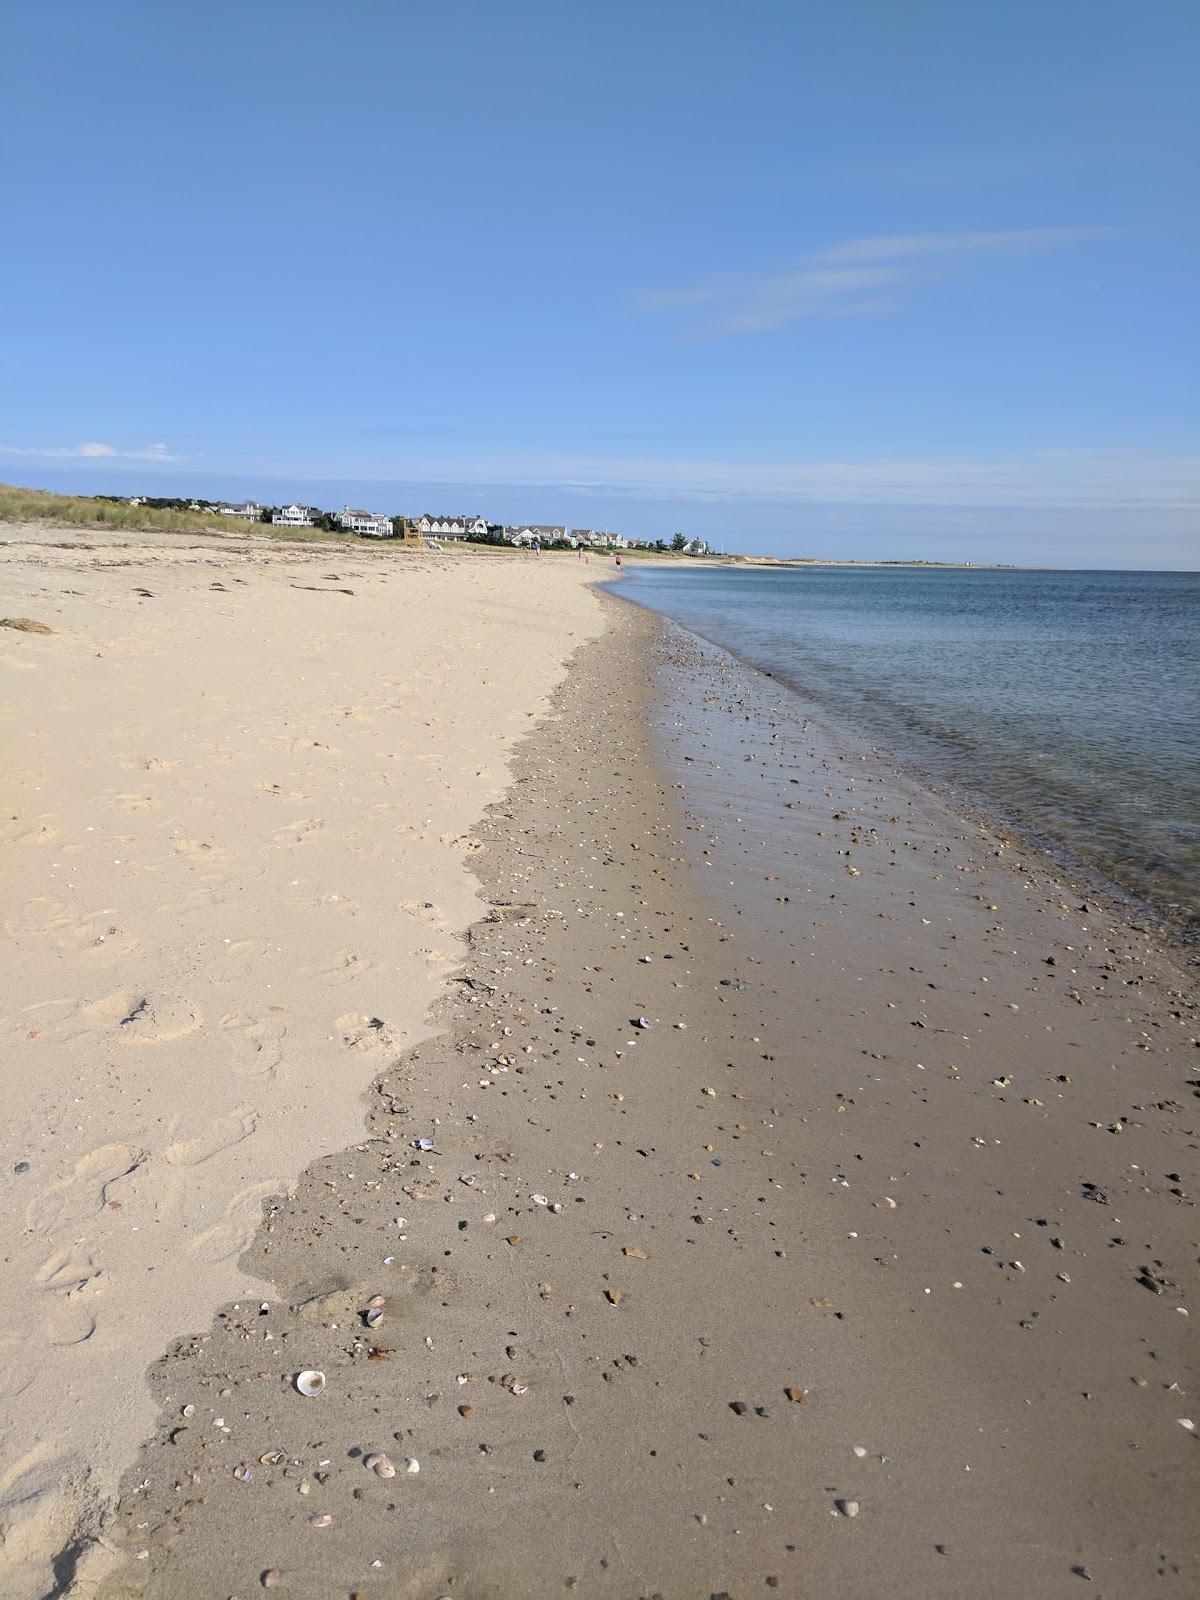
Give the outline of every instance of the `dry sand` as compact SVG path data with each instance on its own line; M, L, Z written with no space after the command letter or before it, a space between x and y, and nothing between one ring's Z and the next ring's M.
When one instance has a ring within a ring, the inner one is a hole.
M1155 940L990 829L970 823L844 735L820 731L771 683L613 599L584 594L575 562L546 559L514 580L514 630L527 639L534 596L556 608L542 672L509 730L554 683L572 630L573 666L526 742L495 752L489 811L454 823L487 904L463 946L447 942L400 1039L395 983L354 991L354 1014L383 1019L390 1036L367 1058L313 1023L310 1056L338 1076L320 1103L321 1133L289 1198L268 1199L261 1227L139 1351L152 1358L150 1404L129 1361L121 1450L145 1437L105 1540L126 1559L102 1581L101 1600L247 1600L264 1585L307 1600L504 1600L557 1595L737 1599L771 1590L792 1596L1182 1597L1196 1590L1196 1410L1195 1018L1189 982ZM396 692L378 634L354 669L374 674L361 757L341 726L322 806L294 801L294 815L325 818L324 843L263 844L255 862L358 842L388 748L468 750L411 702L380 730ZM346 888L380 941L396 940L405 898L479 916L461 855L442 850L418 890L394 817L373 829L369 880ZM297 959L285 968L255 943L235 980L239 1008L258 1017L286 983L296 1008L352 1009ZM185 1052L188 1037L150 1052L123 1041L73 1061L114 1119L145 1056ZM300 865L311 915L295 930L288 870L244 886L266 924L301 942L328 922ZM412 576L448 609L478 617L504 580L464 564ZM140 1191L165 1154L110 1182L105 1229L156 1213ZM367 554L347 587L397 594L401 570ZM270 782L311 793L314 766L287 746ZM133 951L95 993L142 992ZM295 659L260 575L259 624ZM243 630L224 633L228 675L258 650ZM321 1397L302 1398L293 1378L308 1367L326 1374ZM169 792L182 830L198 775ZM47 592L20 600L21 613L55 622ZM143 1308L159 1291L141 1278L119 1300ZM243 673L245 721L263 689ZM154 913L155 938L175 938L174 920ZM228 692L213 743L231 738ZM223 1036L206 1025L210 1073ZM256 1160L240 1186L274 1177ZM186 920L189 976L200 943ZM182 1251L204 1228L172 1233ZM214 865L209 894L232 881Z
M156 1419L143 1371L174 1335L207 1324L218 1304L252 1290L239 1262L270 1198L286 1194L305 1165L361 1133L363 1092L382 1066L417 1040L480 905L465 830L507 785L510 751L561 676L568 652L600 627L598 603L574 563L544 564L531 591L529 557L437 555L358 547L5 529L1 612L52 629L0 628L5 690L2 831L4 870L3 1177L7 1226L0 1290L0 1535L0 1595L9 1600L44 1594L75 1571L97 1577L104 1552L95 1545L120 1476Z

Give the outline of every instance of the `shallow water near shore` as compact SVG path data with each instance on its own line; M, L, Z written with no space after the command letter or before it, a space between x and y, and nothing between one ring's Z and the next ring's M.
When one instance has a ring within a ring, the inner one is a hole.
M774 571L678 567L637 569L622 586L622 595L668 616L790 685L816 714L830 714L885 745L892 755L957 799L984 807L1137 898L1194 936L1200 921L1200 576L1186 573L814 568Z

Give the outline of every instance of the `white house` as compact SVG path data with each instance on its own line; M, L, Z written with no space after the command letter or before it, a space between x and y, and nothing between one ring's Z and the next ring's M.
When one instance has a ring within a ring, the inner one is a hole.
M315 522L316 508L293 504L273 512L271 520L274 525L293 527L312 527Z
M566 525L517 525L503 528L503 536L506 542L518 546L529 545L536 541L543 545L566 540Z
M699 538L691 538L684 546L684 553L696 556L706 556L709 552L709 546L707 542Z
M256 522L260 520L262 508L257 502L248 501L241 504L219 503L213 508L219 514L233 517L250 522Z
M336 519L342 528L363 536L378 537L391 537L394 531L391 519L385 515L372 513L359 509L344 506L342 510L336 514Z
M577 546L596 548L627 549L630 542L622 535L609 531L601 531L581 529L572 529L567 541Z
M463 517L422 515L415 523L417 531L424 536L454 540L465 540L487 535L488 525L483 517Z

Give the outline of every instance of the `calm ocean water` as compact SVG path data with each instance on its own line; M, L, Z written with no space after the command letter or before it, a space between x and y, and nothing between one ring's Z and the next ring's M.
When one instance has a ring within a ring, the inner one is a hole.
M1200 929L1200 574L893 569L808 569L775 571L681 567L632 570L621 592L781 678L821 712L853 726L942 789L1005 819L1196 932Z

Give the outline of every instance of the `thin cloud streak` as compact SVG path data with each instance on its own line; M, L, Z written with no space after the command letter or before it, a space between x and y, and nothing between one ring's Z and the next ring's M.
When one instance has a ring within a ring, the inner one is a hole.
M654 460L547 457L397 462L389 465L386 480L503 485L715 501L739 500L796 504L1105 509L1114 507L1200 511L1200 457L1136 451L1076 450L1039 452L989 461L950 459L742 463L677 459Z
M785 272L731 274L694 285L640 292L633 297L634 309L649 313L683 313L703 307L710 313L685 330L692 337L720 338L743 333L768 332L806 318L871 314L900 308L911 291L934 280L936 262L944 274L946 262L998 255L1024 255L1069 247L1109 235L1109 229L1052 227L937 234L912 234L867 237L842 242L806 256Z
M36 459L126 460L173 462L182 458L170 453L165 443L157 442L140 449L123 450L99 441L89 441L75 446L61 447L36 447L0 445L0 455Z

